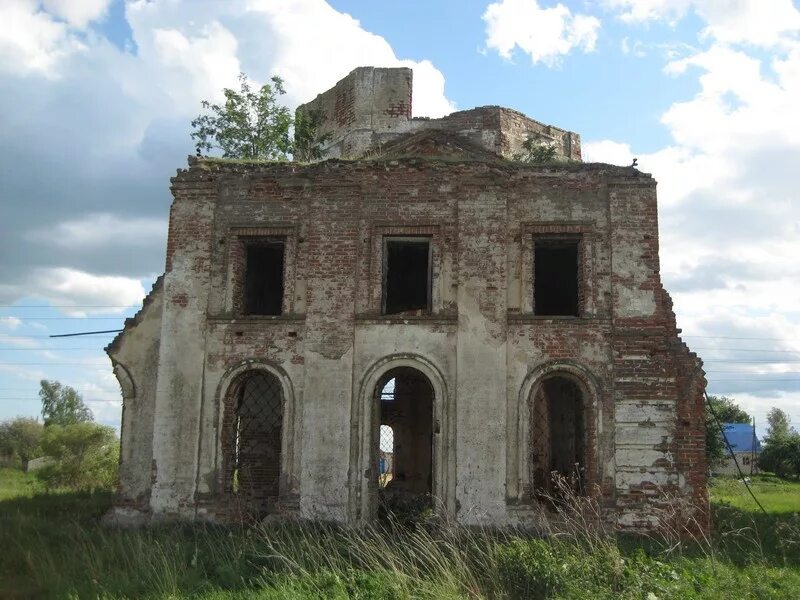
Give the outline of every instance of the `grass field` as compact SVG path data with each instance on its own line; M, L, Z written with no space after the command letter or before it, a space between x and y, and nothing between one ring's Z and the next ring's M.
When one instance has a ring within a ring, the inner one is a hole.
M780 515L786 515L792 513L800 513L800 482L792 482L780 479L771 475L755 475L750 478L750 485L759 501L768 512ZM741 481L731 478L716 478L711 487L712 499L715 503L729 505L745 511L752 512L759 510L757 505Z
M0 469L0 598L124 598L279 599L531 598L662 600L692 598L800 598L800 524L794 511L800 509L800 484L788 484L766 477L754 478L755 488L772 514L764 517L751 509L740 482L719 479L712 487L716 519L714 539L707 544L679 545L657 541L569 535L542 539L512 531L485 531L455 527L387 528L357 531L332 527L293 524L264 526L249 529L175 525L132 531L105 529L97 521L112 501L110 493L44 493L28 475Z

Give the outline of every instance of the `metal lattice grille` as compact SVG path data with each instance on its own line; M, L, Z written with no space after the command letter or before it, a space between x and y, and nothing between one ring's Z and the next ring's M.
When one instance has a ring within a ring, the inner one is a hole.
M278 496L281 456L281 440L283 413L283 400L281 386L276 377L270 374L260 373L251 376L244 381L239 392L235 417L232 456L233 461L232 486L233 491L256 499L273 498Z
M533 404L531 414L531 449L532 483L535 494L549 489L550 476L550 431L548 402L544 390L540 388L533 399Z
M578 386L569 379L562 377L554 377L543 382L533 399L531 410L531 478L534 494L552 495L559 486L554 485L554 477L558 477L576 491L582 487L585 461L583 396Z
M379 487L383 488L387 486L394 476L394 432L391 426L381 424L379 432L379 447L378 470L379 477L378 479Z

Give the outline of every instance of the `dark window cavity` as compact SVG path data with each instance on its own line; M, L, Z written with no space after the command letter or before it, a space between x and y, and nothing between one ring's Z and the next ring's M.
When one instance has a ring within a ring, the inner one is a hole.
M384 269L383 304L384 314L393 314L411 311L430 311L431 293L431 247L429 238L421 238L407 237L403 238L384 238Z
M245 299L244 306L246 314L255 315L280 315L282 311L284 288L283 284L284 276L284 241L279 239L272 239L259 241L246 246L246 268L244 293Z
M553 496L564 490L564 484L575 491L582 491L585 475L585 419L583 394L579 386L567 377L555 376L543 382L533 400L531 423L533 448L532 457L532 475L535 493Z
M534 314L545 316L579 316L579 239L534 239Z

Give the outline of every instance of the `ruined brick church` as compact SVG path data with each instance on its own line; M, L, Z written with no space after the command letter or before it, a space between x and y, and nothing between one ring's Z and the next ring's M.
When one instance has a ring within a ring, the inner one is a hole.
M463 523L525 524L553 491L553 476L561 475L577 493L596 495L608 521L623 529L646 530L656 525L659 505L678 496L697 507L701 518L707 506L702 395L706 381L699 360L680 339L670 299L660 281L656 181L634 168L582 163L579 135L543 124L507 108L487 106L432 119L412 118L412 73L409 69L362 67L298 110L321 116L318 132L326 138L323 160L308 164L194 158L174 177L165 270L137 314L107 349L123 392L120 483L113 519L137 522L174 518L227 521L247 512L357 524L375 519L381 502L412 499ZM556 158L542 165L515 160L528 138L555 148Z

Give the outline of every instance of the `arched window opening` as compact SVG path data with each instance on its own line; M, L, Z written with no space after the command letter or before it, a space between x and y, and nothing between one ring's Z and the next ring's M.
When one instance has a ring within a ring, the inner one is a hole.
M378 467L379 479L378 483L380 488L385 488L391 481L393 477L394 457L394 432L392 427L387 425L381 425L379 436L379 456Z
M283 396L280 382L273 374L260 372L249 376L238 386L229 455L231 464L230 484L232 492L258 504L264 504L278 497L281 467L281 454L283 407Z
M393 507L427 507L431 504L433 463L433 388L425 375L413 368L401 367L390 371L379 381L376 391L378 414L375 449L378 472L378 486L385 500Z
M380 400L390 402L394 400L395 394L395 379L393 378L386 382L386 383L382 388L380 394Z
M571 490L575 493L583 493L585 474L585 446L586 442L585 401L582 390L573 379L561 376L553 376L542 382L534 396L531 416L532 434L532 480L535 496L554 497Z

